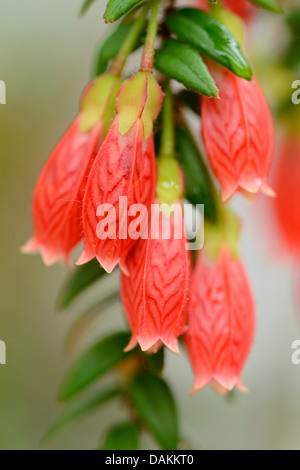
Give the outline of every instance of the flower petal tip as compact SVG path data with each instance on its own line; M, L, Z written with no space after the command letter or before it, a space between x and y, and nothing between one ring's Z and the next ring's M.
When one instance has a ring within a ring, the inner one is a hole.
M137 338L134 336L132 336L128 344L124 349L124 352L128 352L135 348L138 342L137 343Z

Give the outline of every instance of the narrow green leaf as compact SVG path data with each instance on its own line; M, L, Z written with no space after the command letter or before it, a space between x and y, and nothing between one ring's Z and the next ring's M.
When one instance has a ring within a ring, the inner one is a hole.
M75 269L75 271L70 274L62 288L57 301L57 306L59 310L67 308L76 297L80 294L88 287L96 281L103 277L107 274L105 270L100 266L98 260L93 260Z
M125 353L124 349L127 345L130 337L128 333L122 332L111 335L103 339L88 350L82 356L73 366L67 374L59 390L58 397L60 401L67 401L95 380L99 378L128 356L131 353Z
M249 0L253 3L264 8L274 12L277 13L281 13L282 11L282 9L277 0Z
M92 5L95 1L96 0L85 0L80 10L80 15L84 15Z
M112 427L108 433L102 450L139 450L139 431L134 423L128 422L130 423L125 423Z
M155 60L155 67L161 72L182 83L187 87L195 91L200 94L203 94L209 97L218 97L218 90L215 83L201 57L196 50L188 45L174 39L168 39L157 53Z
M180 163L185 176L186 192L187 199L193 204L204 204L204 214L207 219L214 223L218 222L219 216L217 198L217 192L211 177L198 148L190 132L181 126L176 129L176 146Z
M161 447L166 450L175 450L178 445L178 426L176 405L172 394L166 382L162 379L149 373L142 373L135 378L131 385L129 392L131 400L137 411L140 417Z
M41 445L44 445L55 436L58 432L84 417L96 408L110 400L116 397L120 394L120 389L108 389L100 392L98 391L90 396L75 402L65 408L51 426L44 436L41 441Z
M118 26L112 34L108 36L106 40L101 44L99 49L96 53L94 69L93 73L93 77L98 76L105 72L107 68L110 61L111 60L116 57L124 40L128 34L133 23L123 22Z
M170 31L176 34L178 38L185 41L214 60L230 70L237 75L248 80L252 79L252 71L248 62L244 56L236 39L226 26L210 14L204 12L197 9L185 8L167 17L167 24Z
M98 315L104 312L108 308L119 300L119 289L118 292L113 292L102 299L94 305L85 311L76 321L71 327L67 335L65 343L65 352L73 351L78 341L98 317Z
M104 16L104 18L107 23L111 23L116 21L131 10L133 7L141 3L142 0L109 0L106 9Z

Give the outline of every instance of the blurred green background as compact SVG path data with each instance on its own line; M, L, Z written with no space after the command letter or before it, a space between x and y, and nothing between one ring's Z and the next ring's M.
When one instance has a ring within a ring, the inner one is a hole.
M64 337L77 315L99 295L99 288L95 285L70 312L62 314L55 313L55 299L67 270L61 264L46 269L38 256L29 257L20 254L19 248L31 234L31 198L36 179L50 151L77 112L79 95L89 79L94 49L100 38L110 29L102 21L105 1L99 0L83 19L77 18L81 0L0 0L0 38L1 48L0 79L7 83L7 104L0 106L1 199L0 204L1 230L1 283L0 340L5 341L7 349L7 365L0 365L0 449L36 449L43 434L60 409L55 400L57 388L72 358L63 354ZM239 199L235 204L244 222L242 253L256 297L258 318L256 341L243 375L244 382L251 390L248 395L237 394L230 400L219 397L210 388L195 396L188 396L193 381L190 367L184 355L177 357L167 354L166 377L172 385L178 401L183 435L197 449L300 449L300 368L291 364L291 343L300 337L299 318L300 306L296 304L293 293L295 277L291 267L273 260L267 247L268 241L260 228L261 220L259 214L264 203L261 198L255 207ZM99 446L109 425L118 421L123 411L121 405L112 404L98 412L52 444L57 449L90 449ZM91 339L124 325L120 308L105 312L90 335ZM268 14L266 23L273 21Z

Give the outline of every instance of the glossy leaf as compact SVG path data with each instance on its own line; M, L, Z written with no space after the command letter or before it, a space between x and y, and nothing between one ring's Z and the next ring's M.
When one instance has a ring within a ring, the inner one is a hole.
M201 155L196 143L188 130L182 127L176 129L176 134L177 150L181 167L185 175L186 197L193 204L204 204L204 216L215 224L218 220L219 216L218 211L217 194L211 177Z
M108 401L118 396L120 392L119 389L113 389L115 388L102 391L98 391L90 396L75 402L65 408L63 411L54 422L44 436L41 441L41 445L45 444L55 436L58 432L84 417L89 413L99 406L104 404Z
M177 412L175 402L172 394L166 382L156 376L149 373L143 373L136 377L132 383L129 391L131 400L137 411L140 417L159 444L163 449L170 450L176 450L178 443L178 431Z
M226 26L210 14L204 12L196 9L189 8L185 8L169 16L167 20L167 24L170 31L176 34L178 38L188 42L188 43L214 60L230 70L237 75L248 80L252 79L252 71L248 62L244 56L236 39Z
M264 8L274 12L277 13L283 12L282 11L282 9L277 0L249 0L253 3Z
M104 16L104 18L107 23L111 23L116 21L131 10L132 8L141 3L142 0L109 0L106 9Z
M129 422L127 423L120 424L111 428L106 437L105 443L102 450L139 450L139 433L138 429L134 423Z
M80 15L84 15L92 5L95 1L96 0L85 0L80 10Z
M76 269L68 278L60 293L58 298L57 305L59 309L64 309L68 307L78 296L80 294L87 288L95 282L106 275L106 273L97 260L93 260L81 266Z
M59 400L66 401L78 393L95 380L99 378L128 356L128 353L124 353L124 349L128 343L129 335L124 332L120 332L112 335L103 339L93 346L87 351L77 361L69 371L60 388L58 395Z
M188 45L174 39L168 39L163 45L157 53L155 61L155 66L159 71L180 82L189 88L200 94L203 94L209 97L214 97L218 96L218 90L215 83L201 57L195 49Z

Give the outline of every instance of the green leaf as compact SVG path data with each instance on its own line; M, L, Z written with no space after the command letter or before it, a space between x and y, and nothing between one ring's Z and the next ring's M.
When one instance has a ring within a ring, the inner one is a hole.
M292 9L288 14L286 18L286 20L287 24L293 35L299 38L300 36L300 8L295 8L297 9Z
M174 398L168 386L164 380L154 375L145 372L137 376L133 381L130 387L129 393L132 403L135 407L140 417L161 447L166 450L176 450L178 443L178 429L177 412Z
M107 23L111 23L116 21L131 10L133 7L141 3L142 0L109 0L106 9L104 16L104 18Z
M203 94L209 97L218 97L218 90L215 83L201 57L196 50L188 45L174 39L168 39L157 53L155 60L155 67L161 72L182 83L187 87L195 91L200 94Z
M295 69L295 73L298 68L300 68L300 56L299 52L300 44L300 37L298 38L293 38L290 43L288 48L285 53L284 57L282 61L284 66L285 66L291 69ZM288 101L292 102L291 100Z
M120 362L129 356L130 353L125 353L123 349L127 346L129 339L129 333L121 332L112 335L103 339L88 350L82 356L73 366L67 374L59 390L58 397L60 401L67 401L91 383L102 376Z
M156 375L160 375L162 372L164 365L164 355L165 351L164 347L162 347L154 354L142 354L142 356L144 360L146 369Z
M187 199L193 204L204 204L204 214L207 219L214 223L218 222L219 216L217 197L217 192L211 177L198 148L190 132L181 126L176 129L176 147L178 154L180 164L185 176L186 192Z
M118 53L123 42L131 28L131 23L123 22L116 29L101 45L100 48L96 54L96 58L94 68L93 77L96 77L100 75L105 72L111 59L115 58Z
M119 289L117 292L113 292L102 299L94 305L85 311L76 321L71 327L67 335L65 343L65 351L73 351L77 343L79 338L84 334L97 318L99 314L103 313L104 311L119 300Z
M58 297L57 306L59 310L67 308L76 297L80 294L88 287L92 284L99 279L103 277L107 274L105 270L100 266L98 260L93 260L77 268L68 277Z
M92 5L95 1L96 0L85 0L80 10L80 15L84 15L87 11Z
M171 32L175 33L179 38L185 41L214 60L230 70L237 75L248 80L252 79L252 71L248 62L244 56L236 39L226 26L210 14L204 12L197 9L185 8L167 17L167 25Z
M127 423L120 424L111 428L107 435L104 446L103 445L103 450L139 450L139 431L134 423L129 422Z
M96 408L119 395L121 390L113 388L115 389L108 389L100 392L98 391L90 396L75 402L65 408L52 425L41 440L41 445L44 445L50 440L59 432L66 427L81 419Z
M264 8L272 11L276 13L281 13L282 11L282 9L277 0L249 0L253 3Z
M123 21L115 30L101 45L96 55L95 65L94 66L93 77L98 76L105 72L107 68L110 61L116 57L125 39L129 33L133 25L133 21ZM135 46L133 47L133 51L140 47L142 44L142 40L143 33L137 40Z

